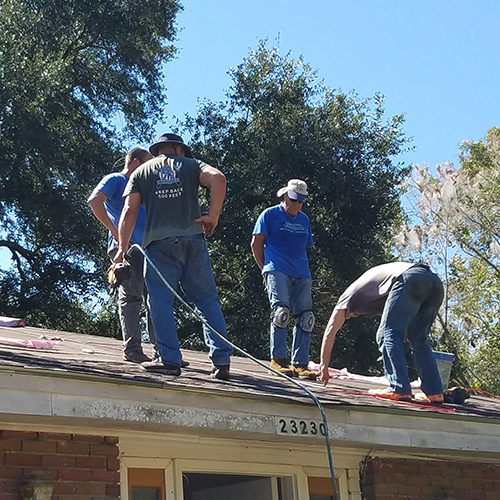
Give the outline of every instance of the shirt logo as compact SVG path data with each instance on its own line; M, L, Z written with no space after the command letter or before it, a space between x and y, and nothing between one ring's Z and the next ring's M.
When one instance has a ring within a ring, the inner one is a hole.
M163 165L159 167L158 172L158 180L156 184L157 188L163 185L175 185L180 186L181 182L176 173L180 170L182 164L174 161L172 158L165 158Z
M282 230L294 233L300 233L298 234L307 233L306 228L303 227L302 224L298 223L292 223L288 221L285 221L284 226Z

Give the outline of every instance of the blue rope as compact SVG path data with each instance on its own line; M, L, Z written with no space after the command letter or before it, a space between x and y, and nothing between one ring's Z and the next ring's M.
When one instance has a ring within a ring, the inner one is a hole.
M239 347L231 342L212 327L200 313L186 302L168 282L154 263L144 251L140 245L134 243L130 248L126 254L130 254L132 249L136 248L141 252L148 263L152 267L169 290L184 306L200 320L207 328L237 351L254 362L277 375L287 380L308 394L317 406L321 414L325 431L325 436L330 472L333 488L335 496L335 500L339 500L339 496L335 479L335 475L331 450L327 418L322 405L318 398L308 389L290 377L268 366Z

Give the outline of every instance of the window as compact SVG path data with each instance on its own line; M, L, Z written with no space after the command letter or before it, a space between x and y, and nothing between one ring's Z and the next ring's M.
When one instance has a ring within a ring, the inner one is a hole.
M307 498L308 492L307 477L300 466L293 467L281 465L263 465L250 462L242 463L236 462L183 459L165 459L159 458L149 459L136 457L122 459L122 472L125 476L122 482L122 497L131 500L256 500L294 500Z
M310 500L335 500L335 499L332 481L330 477L308 477L308 481ZM339 490L339 486L338 481L336 481L337 491Z
M128 468L129 500L165 500L165 478L163 469L150 469Z
M235 499L242 500L289 500L293 499L292 493L292 482L290 477L271 477L248 475L227 474L219 473L215 474L205 473L199 473L183 472L183 489L184 495L183 500L231 500Z

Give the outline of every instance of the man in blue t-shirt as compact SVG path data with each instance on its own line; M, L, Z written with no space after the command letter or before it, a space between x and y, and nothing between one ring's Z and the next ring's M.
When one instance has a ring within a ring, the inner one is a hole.
M118 224L124 204L123 193L131 174L143 163L153 157L145 148L135 148L125 156L125 165L122 171L109 174L102 179L90 196L88 201L95 216L109 230L108 243L108 254L112 261L117 251L118 231ZM145 293L143 273L143 255L135 249L131 255L131 276L118 286L118 310L123 340L123 359L130 362L141 363L150 359L142 350L141 338L140 315ZM142 245L146 216L144 206L141 206L132 235L130 244L137 244ZM154 345L154 336L148 314L147 315L148 333L152 344Z
M314 325L314 315L312 311L312 280L308 265L307 248L313 245L309 219L301 210L307 196L307 185L303 180L293 179L277 193L278 197L284 196L282 203L264 210L259 216L254 227L251 245L252 254L264 277L271 309L270 347L271 359L271 368L287 375L312 380L316 380L316 374L308 370L311 335ZM287 349L287 327L292 312L295 320L291 356L291 367L288 362Z

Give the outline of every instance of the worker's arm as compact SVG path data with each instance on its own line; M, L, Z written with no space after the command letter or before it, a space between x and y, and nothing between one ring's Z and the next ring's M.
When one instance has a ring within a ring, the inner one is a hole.
M95 216L110 232L113 237L117 240L118 238L118 233L117 229L111 220L108 215L104 204L108 197L103 192L96 188L87 200Z
M320 370L319 379L326 385L330 377L329 376L328 368L335 339L337 333L345 322L347 311L344 309L338 309L334 308L324 333L321 348Z
M212 235L218 223L219 217L221 212L226 190L226 179L223 173L219 170L210 166L206 166L200 173L200 184L205 187L209 188L211 192L210 197L210 206L207 214L195 220L196 222L201 224L204 234L208 235Z
M123 262L124 256L128 249L132 233L134 229L138 214L142 201L141 195L138 193L132 193L125 197L125 201L118 226L118 246L117 251L113 260L114 263L118 263Z
M266 235L262 234L253 234L251 242L251 249L253 257L258 266L262 270L264 263L264 244Z

